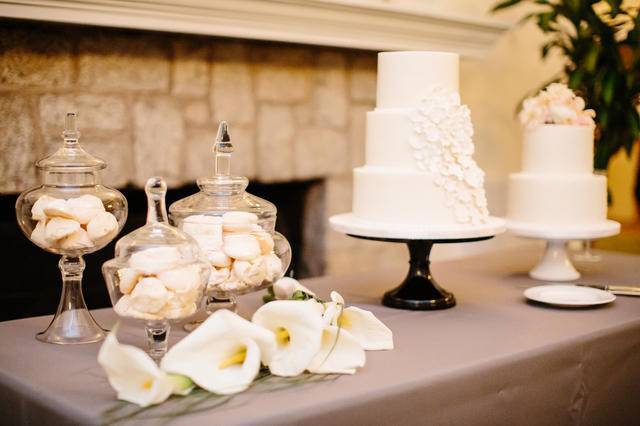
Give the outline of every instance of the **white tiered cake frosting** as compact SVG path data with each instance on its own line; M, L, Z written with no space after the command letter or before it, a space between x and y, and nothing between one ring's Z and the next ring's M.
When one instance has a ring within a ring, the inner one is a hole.
M607 205L607 185L606 176L593 175L594 129L591 111L584 111L584 102L563 85L554 84L528 103L521 117L527 126L524 135L522 158L522 172L509 175L508 220L515 223L553 227L594 225L606 221ZM582 124L543 124L557 122Z
M473 131L469 109L460 103L458 91L458 54L437 52L386 52L378 54L377 106L375 110L367 113L366 143L366 164L354 170L353 214L361 219L390 224L442 226L455 225L477 225L486 223L489 217L484 190L484 174L472 158L474 147L472 140Z

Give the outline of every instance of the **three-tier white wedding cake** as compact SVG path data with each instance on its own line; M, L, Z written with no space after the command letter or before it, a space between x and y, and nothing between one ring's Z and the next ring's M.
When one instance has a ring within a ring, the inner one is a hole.
M458 88L459 76L459 59L457 54L438 52L384 52L378 54L377 101L375 110L366 114L366 165L354 169L353 215L361 219L381 224L416 226L425 225L432 228L456 226L478 226L486 223L489 219L484 187L484 173L473 160L474 146L472 139L473 130L468 107L461 104Z
M563 85L554 83L536 97L525 101L521 119L525 127L522 155L522 172L509 175L509 186L507 216L510 222L526 225L543 225L547 227L557 227L595 225L605 222L607 213L607 177L593 174L594 132L593 111L584 109L584 101Z

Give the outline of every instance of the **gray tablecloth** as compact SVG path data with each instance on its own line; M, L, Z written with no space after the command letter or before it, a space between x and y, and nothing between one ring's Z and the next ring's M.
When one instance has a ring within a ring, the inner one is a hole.
M591 425L640 424L640 298L620 297L612 304L595 309L557 309L527 303L521 294L526 287L539 284L527 277L526 272L535 262L539 251L526 250L519 252L494 252L473 258L435 264L433 270L441 284L455 293L459 304L453 309L429 312L412 312L384 308L378 303L382 292L400 282L405 272L403 264L393 271L374 271L365 275L307 280L305 284L324 295L331 289L338 289L348 301L371 310L393 330L396 349L390 352L367 352L367 365L356 375L323 378L314 383L265 382L232 399L214 398L201 401L189 410L204 410L167 420L155 409L124 421L128 424L155 424L165 422L188 425L271 424L341 425L382 424L398 425L421 424L539 424L544 425L587 424ZM130 413L131 407L118 402L95 358L100 344L64 347L37 342L33 335L48 324L48 316L0 323L0 422L8 424L98 424ZM601 263L580 265L585 274L583 281L640 284L640 257L606 252ZM144 344L142 330L126 325L119 334L123 342ZM240 313L248 315L260 304L258 294L242 298ZM111 310L98 310L94 316L106 327L116 320ZM175 340L184 334L177 330L172 336ZM166 405L176 411L183 405Z

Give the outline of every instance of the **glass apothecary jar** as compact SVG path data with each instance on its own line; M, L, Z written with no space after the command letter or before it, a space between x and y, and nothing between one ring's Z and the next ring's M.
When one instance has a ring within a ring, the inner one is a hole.
M213 149L213 177L202 177L196 180L201 191L174 203L169 208L170 221L197 241L201 249L201 256L210 263L212 271L207 288L207 314L220 307L235 309L236 296L260 290L270 285L282 277L290 264L291 256L291 247L283 235L275 231L277 209L273 204L246 192L249 181L246 177L234 176L230 174L233 149L226 122L221 122Z
M211 269L208 263L200 259L200 250L196 241L187 234L169 224L165 207L166 185L162 178L156 177L148 179L145 188L148 203L147 224L123 237L116 243L115 258L104 263L102 270L116 315L126 319L138 320L145 325L149 354L156 360L161 359L167 349L167 340L171 323L187 320L201 308L204 300L204 293Z
M105 332L95 321L86 307L82 292L82 277L85 266L83 256L101 249L116 237L123 227L127 217L127 201L121 193L100 183L100 171L106 167L106 163L86 152L80 145L75 113L67 113L62 146L53 154L38 161L36 165L41 175L43 184L22 193L16 201L16 212L18 224L25 235L42 249L62 256L59 265L62 275L62 293L57 311L48 328L35 337L41 341L60 344L75 344L95 342L104 338Z

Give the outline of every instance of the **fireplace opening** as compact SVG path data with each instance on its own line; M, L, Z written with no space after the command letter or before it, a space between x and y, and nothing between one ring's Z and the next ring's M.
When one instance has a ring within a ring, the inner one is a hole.
M4 272L0 297L0 321L51 314L56 310L61 287L61 279L58 267L59 256L44 251L29 241L21 232L16 222L14 207L18 194L0 195L0 237L4 244L4 263L8 268ZM252 182L247 190L251 193L274 203L278 209L276 230L284 235L292 246L292 261L287 273L302 278L321 274L324 264L322 244L317 243L324 233L318 231L318 226L323 226L321 206L314 204L324 183L321 179L268 184ZM100 251L85 256L86 267L83 282L83 290L89 310L111 306L100 268L103 263L113 257L117 239L143 225L146 219L146 198L143 189L126 188L121 190L129 202L129 215L122 233L112 242ZM167 205L198 191L196 185L189 185L167 191Z

